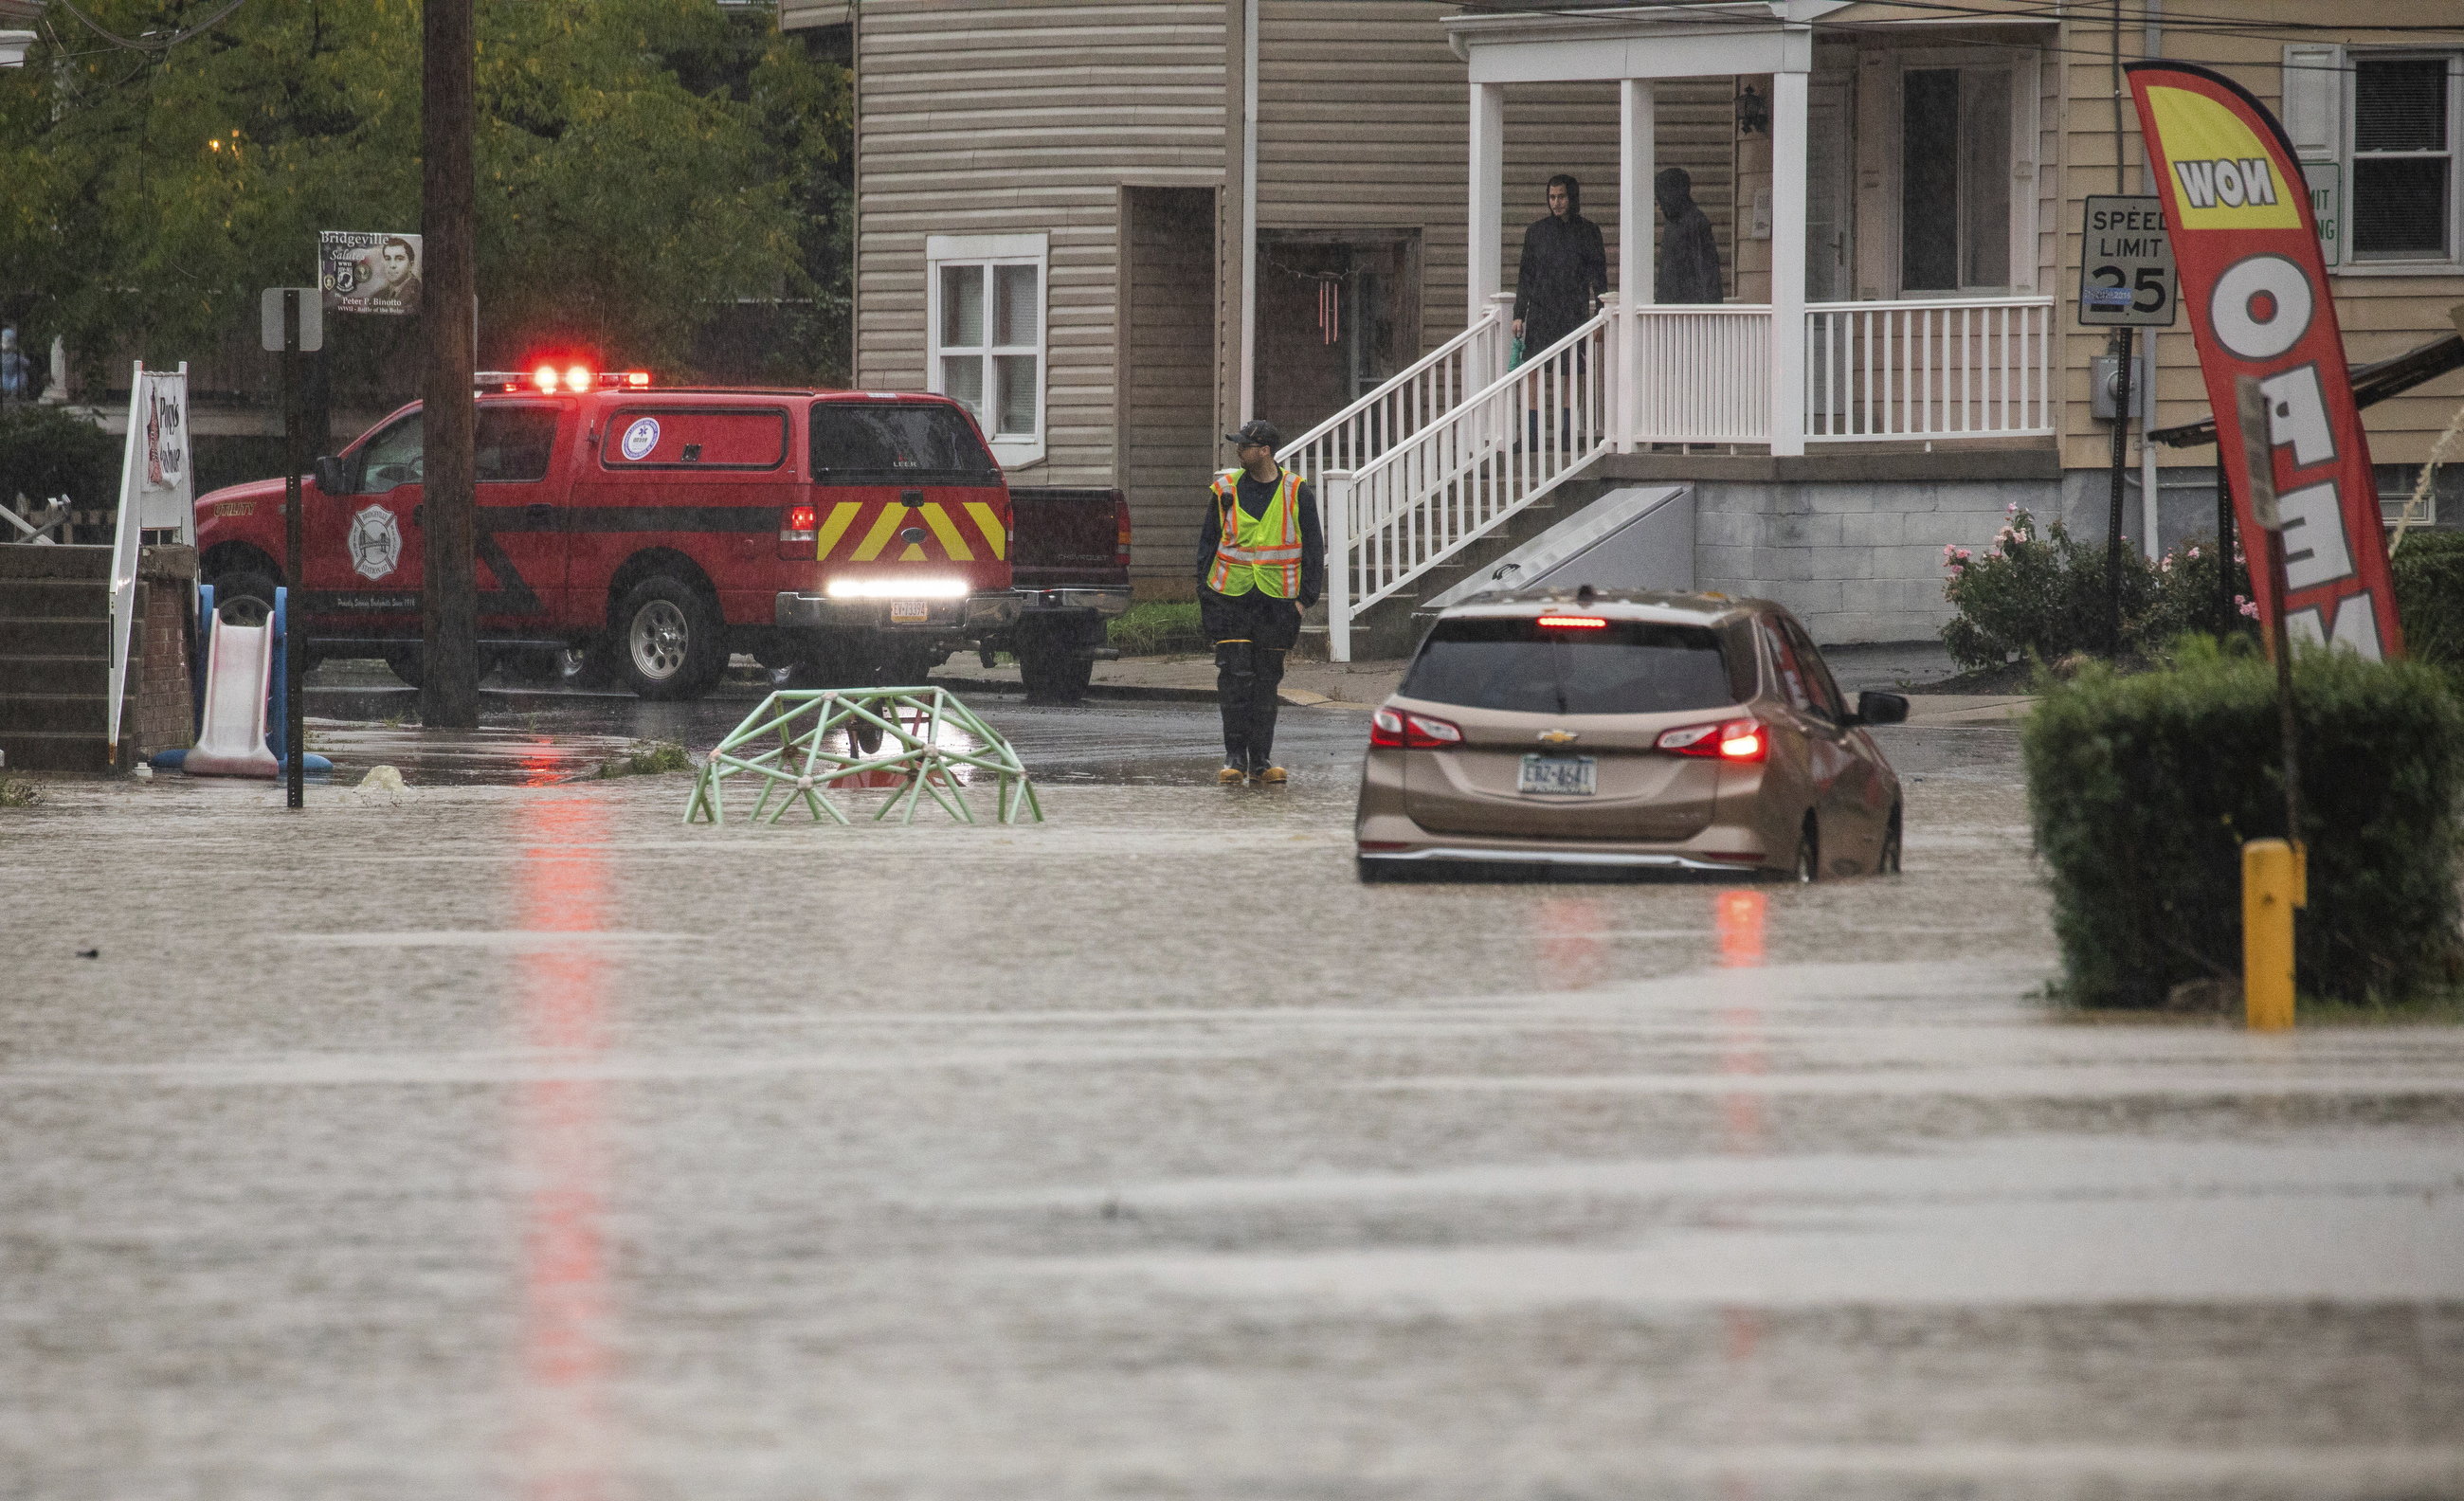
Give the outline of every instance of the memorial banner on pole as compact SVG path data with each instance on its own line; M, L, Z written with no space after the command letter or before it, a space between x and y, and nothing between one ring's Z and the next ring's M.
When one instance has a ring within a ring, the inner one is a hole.
M2253 586L2262 613L2282 609L2288 637L2344 645L2372 660L2403 654L2376 490L2303 172L2278 121L2255 98L2224 77L2191 64L2145 62L2126 68L2151 164L2166 200L2166 221L2220 436L2235 408L2235 378L2253 376L2266 396L2273 477L2283 532L2287 597L2279 602L2264 568L2252 567ZM2221 440L2218 456L2232 485L2244 536L2260 537L2247 462L2238 444Z

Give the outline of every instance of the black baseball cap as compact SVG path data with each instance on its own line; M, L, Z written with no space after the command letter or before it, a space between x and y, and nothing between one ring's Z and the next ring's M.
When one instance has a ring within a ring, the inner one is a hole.
M1239 445L1263 445L1272 450L1281 448L1281 436L1279 430L1271 424L1263 420L1253 420L1242 426L1238 430L1224 434L1226 441Z

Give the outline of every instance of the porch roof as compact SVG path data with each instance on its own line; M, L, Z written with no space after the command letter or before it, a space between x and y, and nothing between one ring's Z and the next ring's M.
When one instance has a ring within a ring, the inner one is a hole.
M1813 22L1851 5L1852 0L1742 0L1732 3L1678 3L1583 11L1463 12L1443 18L1453 51L1467 62L1473 84L1606 79L1645 79L1765 73L1806 73L1812 66Z

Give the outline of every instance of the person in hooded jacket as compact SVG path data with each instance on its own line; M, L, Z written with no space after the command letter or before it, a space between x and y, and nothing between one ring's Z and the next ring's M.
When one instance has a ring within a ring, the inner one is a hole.
M1529 360L1592 318L1598 298L1608 290L1604 241L1599 226L1580 214L1580 183L1571 174L1559 173L1549 179L1547 199L1551 213L1527 227L1518 267L1512 330ZM1560 356L1553 373L1564 425L1564 445L1571 451L1573 439L1571 405L1567 397L1588 363L1578 347L1571 360ZM1529 440L1533 450L1539 448L1539 396L1535 393Z

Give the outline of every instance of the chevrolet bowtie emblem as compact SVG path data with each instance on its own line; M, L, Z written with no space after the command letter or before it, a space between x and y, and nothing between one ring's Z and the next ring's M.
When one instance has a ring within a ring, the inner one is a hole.
M1556 729L1551 729L1540 733L1537 738L1543 743L1551 745L1561 745L1571 743L1578 739L1578 733Z

